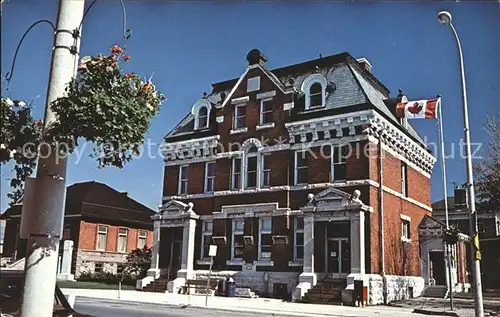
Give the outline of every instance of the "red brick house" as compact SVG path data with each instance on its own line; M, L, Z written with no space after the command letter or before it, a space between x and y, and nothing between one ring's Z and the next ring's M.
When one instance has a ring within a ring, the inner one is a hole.
M76 278L84 271L97 272L103 270L116 273L118 265L125 263L127 252L146 245L151 247L153 238L151 216L155 215L154 211L132 199L124 192L119 192L108 186L98 182L92 181L74 184L67 187L63 237L62 241L71 239L74 243L73 258L71 272ZM25 256L26 248L26 240L19 238L19 229L22 207L22 203L9 208L2 216L6 221L3 256L21 259Z
M430 214L430 176L435 160L423 141L409 123L398 121L395 116L395 105L403 96L391 98L388 90L372 73L370 64L365 58L356 60L347 52L272 70L265 68L266 58L257 50L251 50L247 56L248 66L239 78L213 84L213 91L195 103L190 113L166 136L163 149L165 165L162 211L154 219L153 263L148 277L142 282L144 286L168 271L173 274L168 290L175 291L188 279L205 277L210 263L207 253L209 244L219 245L214 261L214 275L232 276L238 285L262 293L292 293L299 299L327 279L343 280L348 289L352 289L354 279L361 279L372 287L371 303L383 301L382 282L388 282L387 299L396 298L389 276L404 276L405 294L409 292L419 293L424 285L420 276L418 225L423 217Z

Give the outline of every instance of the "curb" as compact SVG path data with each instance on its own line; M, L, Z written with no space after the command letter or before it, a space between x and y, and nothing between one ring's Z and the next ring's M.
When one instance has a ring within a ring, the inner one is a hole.
M456 312L452 311L442 311L434 310L418 309L414 309L413 312L415 313L427 315L449 316L454 317L459 317L459 316Z

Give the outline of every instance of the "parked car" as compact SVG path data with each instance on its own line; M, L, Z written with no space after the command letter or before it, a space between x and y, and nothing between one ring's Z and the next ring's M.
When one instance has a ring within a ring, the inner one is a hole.
M24 271L0 270L0 310L1 316L19 316L23 294L24 278ZM68 317L72 316L77 317L96 317L90 315L82 314L77 312L71 307L66 298L58 286L56 286L54 293L54 302L53 317Z

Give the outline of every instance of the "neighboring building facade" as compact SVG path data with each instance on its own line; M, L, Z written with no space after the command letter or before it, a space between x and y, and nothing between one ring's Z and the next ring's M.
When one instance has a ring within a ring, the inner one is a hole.
M70 240L74 241L73 258L71 272L77 279L82 272L93 272L108 271L116 274L119 265L126 263L126 255L132 250L146 246L151 247L153 238L151 216L155 215L154 211L132 199L125 193L119 192L104 184L94 181L74 184L67 188L63 237L61 243L65 240ZM2 216L6 221L5 240L3 256L20 259L25 256L27 241L19 238L19 227L21 216L22 204L17 204L7 210Z
M238 285L248 287L260 293L296 293L299 298L327 276L347 280L348 288L354 277L368 277L374 274L405 276L420 276L418 223L430 212L430 176L435 159L413 128L395 118L395 105L404 97L390 98L388 89L373 76L367 59L356 60L347 52L269 71L265 66L266 58L257 50L251 50L247 56L248 66L240 78L214 84L212 93L195 102L191 111L165 138L164 150L165 160L163 204L160 214L154 216L154 239L152 268L144 285L161 276L166 270L173 273L170 290L175 291L188 278L204 278L209 267L208 245L218 245L213 268L216 274L232 275ZM424 285L413 286L416 290Z
M500 265L500 255L497 250L500 250L500 210L494 211L483 211L480 207L478 210L478 220L477 224L480 243L481 257L482 284L486 288L498 288L500 284L500 279L496 273ZM426 280L426 283L430 283L432 278L437 285L446 285L449 279L445 276L447 272L443 242L439 234L432 238L434 242L422 245L423 275ZM472 281L470 256L470 244L463 242L453 247L452 254L453 261L452 272L452 277L454 288L457 292L469 288ZM449 225L457 228L466 235L470 237L469 220L470 214L465 208L455 207L455 197L448 197L448 211ZM446 221L444 201L443 199L432 204L433 211L432 218L440 223L442 230L446 227L445 221ZM424 262L428 258L428 264Z

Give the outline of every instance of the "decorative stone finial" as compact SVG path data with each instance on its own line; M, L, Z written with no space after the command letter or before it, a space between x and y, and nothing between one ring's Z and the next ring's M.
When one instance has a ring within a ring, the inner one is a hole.
M314 198L314 194L310 193L309 193L307 197L309 203L311 203L312 202Z
M252 49L247 55L246 59L247 59L249 66L251 65L258 64L262 64L266 62L267 62L267 57L266 57L257 49Z

